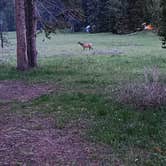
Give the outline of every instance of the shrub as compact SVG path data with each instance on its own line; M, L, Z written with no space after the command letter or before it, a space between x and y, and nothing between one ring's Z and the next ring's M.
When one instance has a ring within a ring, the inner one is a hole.
M166 85L163 84L159 82L159 72L157 68L154 68L149 70L145 68L144 72L145 82L141 83L131 83L126 85L122 85L117 88L116 90L112 90L112 94L114 99L119 102L125 104L131 105L137 108L145 109L150 108L158 108L163 106L166 105Z

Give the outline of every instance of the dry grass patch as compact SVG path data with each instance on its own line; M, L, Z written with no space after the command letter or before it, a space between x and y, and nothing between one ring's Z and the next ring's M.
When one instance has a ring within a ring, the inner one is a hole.
M136 84L136 83L134 84L129 84L123 87L121 87L113 94L116 96L116 100L119 102L126 104L132 105L138 108L144 109L149 108L158 108L162 106L166 105L166 86L163 85L158 83L144 84L145 83L140 84Z
M136 107L137 108L145 109L150 108L158 108L164 106L166 106L166 86L165 84L160 82L159 79L159 72L157 68L147 69L145 68L144 72L145 82L141 83L130 83L126 85L122 85L120 86L116 89L112 90L112 93L116 100L117 101L124 104L128 104Z

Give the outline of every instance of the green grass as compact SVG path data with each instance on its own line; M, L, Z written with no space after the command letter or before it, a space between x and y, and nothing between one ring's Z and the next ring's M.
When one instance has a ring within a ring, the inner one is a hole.
M109 86L115 88L121 84L133 83L139 81L144 82L144 67L151 68L156 65L160 71L160 80L164 85L166 82L166 53L164 49L161 49L161 44L157 36L151 33L142 32L135 35L129 35L95 34L57 34L50 40L42 41L43 36L41 34L38 38L39 64L39 68L22 73L15 70L15 52L11 52L7 53L0 65L0 80L23 80L31 83L38 82L47 82L53 84L55 83L63 87L66 90L46 95L27 103L15 103L12 110L23 110L29 114L32 112L42 112L57 117L58 127L62 128L69 123L81 119L87 123L87 133L85 137L90 141L101 142L109 145L113 150L115 155L121 160L124 165L140 165L155 166L166 165L166 107L155 109L149 109L142 111L108 98L109 92L105 93ZM95 50L112 50L116 49L122 51L123 55L93 55L93 50L90 54L88 51L82 51L77 42L84 41L93 42ZM15 46L14 32L11 35L11 41ZM9 58L7 62L4 59Z

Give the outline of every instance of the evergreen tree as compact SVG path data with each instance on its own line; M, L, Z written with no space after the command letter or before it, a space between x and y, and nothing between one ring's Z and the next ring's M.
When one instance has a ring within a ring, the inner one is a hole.
M129 5L128 9L129 13L128 11L129 28L130 31L136 31L137 29L138 28L139 28L144 21L145 19L144 20L145 15L144 14L145 0L128 0L128 5Z
M88 25L92 26L91 27L91 31L95 32L99 32L99 24L100 26L99 20L100 8L101 3L100 0L86 0L82 1L82 7L84 11L85 19L86 19L85 22L85 26Z
M145 20L146 22L154 25L157 29L159 25L160 13L160 0L146 0L145 9L144 7L145 12L144 10Z
M109 0L105 1L103 0L101 6L101 11L99 16L100 22L100 31L103 32L112 32L116 33L117 31L117 26L119 18L121 18L122 14L122 5L121 0Z
M0 0L0 13L3 13L3 20L4 18L3 22L6 24L6 28L9 30L15 30L15 26L14 11L14 5L12 0L7 0L9 1L4 0Z
M114 29L116 29L115 33L116 32L118 34L125 34L130 32L129 28L129 24L128 11L129 13L128 9L129 5L128 0L120 0L119 13L117 18L116 16L116 25Z
M165 48L166 48L166 0L161 0L161 16L160 25L159 34L161 37L162 43L162 47Z

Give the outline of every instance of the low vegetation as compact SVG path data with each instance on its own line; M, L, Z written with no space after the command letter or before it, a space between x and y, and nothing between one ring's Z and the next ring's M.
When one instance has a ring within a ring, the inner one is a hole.
M139 109L146 110L152 108L158 108L158 109L164 106L166 106L166 88L165 84L160 82L159 77L159 72L157 68L154 68L149 71L146 68L144 72L145 82L138 82L134 83L134 82L129 83L126 85L119 85L119 88L114 89L110 92L113 92L109 95L114 98L117 102L121 102L121 103L130 105L134 106Z
M10 110L16 114L30 117L34 114L41 113L56 119L56 127L62 129L73 123L81 124L84 132L81 133L83 137L90 142L105 144L111 151L107 158L103 158L105 162L114 165L142 165L153 166L166 164L166 106L165 94L166 82L166 60L165 51L161 48L159 39L155 34L147 32L141 32L139 33L126 35L98 34L58 34L50 40L42 41L43 37L42 35L38 37L39 63L39 68L21 73L15 70L15 55L10 52L10 46L1 58L0 67L0 80L17 80L27 82L30 84L43 83L58 87L55 91L27 102L9 102ZM85 42L92 42L94 50L83 50L77 43L78 41ZM10 41L14 44L11 48L15 46L15 40L13 37ZM1 102L0 107L5 105ZM10 34L11 37L15 35Z

